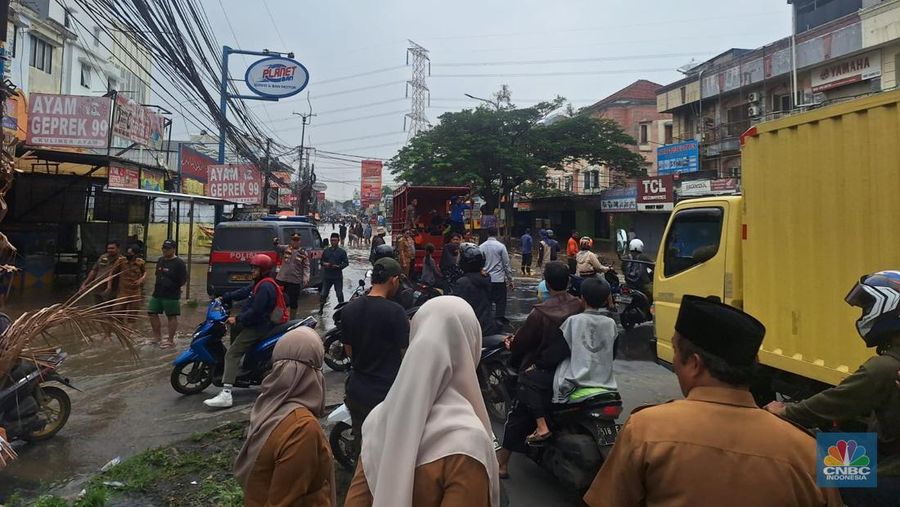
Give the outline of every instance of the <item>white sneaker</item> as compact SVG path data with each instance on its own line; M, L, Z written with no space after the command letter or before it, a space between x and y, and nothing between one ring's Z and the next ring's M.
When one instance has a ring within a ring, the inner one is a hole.
M229 408L233 406L233 401L231 392L223 390L216 396L210 399L205 400L204 403L206 406L214 408Z

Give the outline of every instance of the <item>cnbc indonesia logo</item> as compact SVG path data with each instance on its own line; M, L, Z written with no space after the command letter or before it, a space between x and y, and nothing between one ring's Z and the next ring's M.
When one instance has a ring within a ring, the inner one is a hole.
M816 434L817 460L817 485L821 487L856 488L872 488L877 487L877 445L878 445L876 433L837 433L821 432Z

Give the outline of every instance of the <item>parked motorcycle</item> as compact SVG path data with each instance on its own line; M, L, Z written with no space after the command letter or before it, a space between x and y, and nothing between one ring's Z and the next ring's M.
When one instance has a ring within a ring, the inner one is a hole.
M340 326L342 309L350 302L359 297L365 295L368 291L365 284L365 280L360 279L357 287L351 295L348 301L338 304L332 314L332 318L334 323L334 327L326 332L323 338L323 345L325 350L324 361L333 371L347 371L350 367L350 358L345 352L344 346L341 339L342 335ZM367 277L371 275L367 271Z
M481 358L476 372L489 417L494 421L500 423L504 423L511 406L512 401L507 386L509 385L507 367L509 352L506 348L504 342L507 335L491 335L483 337L482 343Z
M209 302L205 321L199 325L194 333L190 346L175 359L170 379L171 386L178 392L185 395L191 395L200 393L212 384L221 387L226 348L222 340L227 330L226 322L229 315L229 309L219 298ZM290 321L275 327L244 356L234 386L243 388L260 385L272 367L271 358L275 346L285 333L300 326L314 328L318 325L316 319L311 316L304 319Z
M352 430L352 419L349 411L346 405L342 404L331 412L326 419L326 427L330 427L329 438L329 443L331 447L334 458L345 470L354 471L358 457L355 443L355 439Z
M55 382L77 390L68 380L57 373L58 368L65 360L68 355L58 350L51 355L37 358L37 363L24 359L10 372L8 381L0 385L0 426L6 429L9 442L18 439L29 441L39 441L49 439L64 427L71 413L71 401L65 390L46 382Z

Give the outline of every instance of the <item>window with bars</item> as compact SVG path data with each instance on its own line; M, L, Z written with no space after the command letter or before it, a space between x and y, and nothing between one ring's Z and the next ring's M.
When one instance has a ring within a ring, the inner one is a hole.
M91 84L91 78L92 68L88 65L82 63L81 66L80 79L80 83L82 87L90 88Z
M30 66L38 69L50 74L52 71L53 46L46 41L34 35L30 35L31 47Z

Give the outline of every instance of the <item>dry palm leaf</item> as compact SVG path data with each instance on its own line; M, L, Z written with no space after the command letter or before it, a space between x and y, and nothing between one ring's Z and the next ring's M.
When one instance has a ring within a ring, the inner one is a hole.
M10 444L6 439L5 431L0 431L0 469L2 469L10 462L15 459L16 459L17 455L15 451Z
M126 309L128 303L139 301L140 296L118 298L88 306L79 304L89 294L108 282L111 277L107 277L78 292L66 301L24 313L10 325L4 334L0 336L0 378L5 377L18 362L23 353L36 338L50 336L49 332L56 328L70 328L85 342L93 342L99 334L105 337L114 336L120 345L137 355L134 345L135 330L126 324L126 319L140 316L140 311Z

